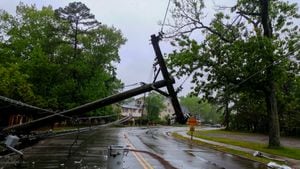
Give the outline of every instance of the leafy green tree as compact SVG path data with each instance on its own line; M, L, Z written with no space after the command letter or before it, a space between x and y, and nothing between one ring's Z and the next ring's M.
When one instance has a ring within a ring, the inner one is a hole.
M105 25L101 25L90 12L90 10L83 4L79 2L69 3L67 7L55 10L56 14L61 21L66 23L63 27L68 31L64 34L67 34L66 43L71 43L73 47L73 55L67 55L70 59L70 66L67 71L70 72L71 77L78 79L73 85L74 88L73 93L69 93L72 100L77 99L81 100L82 96L87 100L91 101L100 97L104 97L115 93L117 88L121 87L120 81L116 79L116 75L115 68L113 64L115 62L119 62L118 48L125 43L125 39L122 36L121 32L115 28L110 28ZM99 90L99 88L105 89L107 90ZM82 93L80 97L80 93Z
M80 43L78 39L79 38L78 36L82 34L88 33L90 30L98 27L100 23L96 20L94 15L90 13L90 9L84 4L80 2L73 2L66 6L66 7L55 10L56 16L65 21L71 27L66 27L66 34L69 38L70 43L73 44L73 48L74 50L73 55L75 59L77 56L77 50Z
M180 97L180 104L186 107L190 111L192 115L196 116L200 116L205 122L214 123L219 123L220 119L220 112L218 111L218 107L214 105L202 100L198 97L192 96L187 96L185 97Z
M34 5L30 6L20 3L16 11L16 16L9 15L7 12L2 13L2 18L1 22L4 26L2 30L5 34L5 37L1 43L4 48L1 49L5 51L2 55L4 61L3 66L5 67L11 63L18 64L19 71L27 75L27 81L30 85L35 96L35 105L43 107L48 107L48 101L47 96L50 96L49 91L52 78L50 76L51 74L55 76L54 72L55 68L51 61L54 60L54 52L57 45L58 38L55 35L55 28L52 23L56 23L54 13L51 7L44 7L38 11ZM9 97L16 98L13 95Z
M89 13L89 9L83 3L72 3L67 7L54 11L51 6L38 9L33 5L27 5L20 3L17 7L16 16L13 16L4 11L0 13L0 49L0 68L4 70L14 65L16 65L11 74L18 77L11 77L11 79L17 78L32 91L33 99L36 106L57 110L64 110L116 93L121 86L120 80L116 78L115 63L120 61L118 53L120 46L124 44L126 40L118 29L104 25L95 20L93 15ZM115 109L111 105L90 114L95 115L114 113ZM9 95L12 98L24 97L30 94L24 93ZM8 88L4 88L0 94L8 96ZM5 83L6 79L1 77L0 83ZM22 72L19 76L18 72Z
M278 99L278 109L280 113L279 116L281 127L281 132L289 136L299 136L300 134L300 127L299 129L300 123L300 104L299 106L300 98L300 77L298 76L295 78L293 78L288 81L282 87L281 93L279 94Z
M161 95L154 92L152 92L146 97L145 102L145 106L147 113L147 117L148 121L153 122L160 120L159 119L159 114L165 107L164 103L164 99Z
M230 8L225 8L223 12L217 12L208 26L203 22L205 15L203 11L205 7L203 1L186 0L188 1L175 1L175 7L172 11L174 22L168 24L171 25L170 37L176 37L172 44L180 48L169 56L169 63L178 77L193 74L194 94L204 93L207 99L216 102L224 104L225 120L229 126L230 112L230 104L236 104L242 92L255 93L263 93L264 100L268 114L269 122L269 147L275 147L280 146L279 133L279 124L277 108L276 92L283 83L286 77L297 72L298 65L295 61L300 48L296 48L299 40L299 29L297 25L293 25L293 20L298 17L296 4L290 4L286 2L262 0L258 1L249 1L239 0L236 5ZM187 33L192 34L194 38L200 29L205 37L203 41L197 41L187 36ZM225 11L226 9L230 9L230 11Z
M19 70L19 69L18 65L15 65L11 64L13 65L9 65L6 67L0 66L0 75L1 79L0 84L0 91L1 95L3 95L7 97L14 98L17 100L23 101L29 103L33 103L34 97L34 95L32 89L32 85L28 83L27 78L28 80L28 75L24 74L22 74Z
M231 129L250 132L256 132L267 133L268 131L268 120L263 93L259 94L260 93L247 92L243 92L239 94L238 101L234 101L236 102L232 108L235 112L231 117Z

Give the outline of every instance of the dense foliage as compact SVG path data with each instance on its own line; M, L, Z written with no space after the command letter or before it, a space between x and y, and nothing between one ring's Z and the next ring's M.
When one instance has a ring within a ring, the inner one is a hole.
M181 97L179 98L180 102L181 105L186 107L194 117L198 118L198 120L200 120L204 123L215 124L219 123L221 118L221 113L217 106L202 100L200 98L193 96L187 96L185 97Z
M154 92L150 92L148 96L145 99L145 108L147 113L147 117L148 122L156 122L160 120L159 115L160 112L165 108L164 101L164 97L161 95Z
M223 107L224 113L224 123L227 128L261 132L269 132L269 143L270 147L280 146L279 137L279 125L283 134L299 134L299 108L296 104L299 100L299 80L300 38L299 17L297 5L277 0L267 0L251 1L239 0L233 7L222 7L215 13L214 17L209 23L205 23L205 6L203 1L195 0L176 0L172 10L173 22L168 23L170 30L167 36L174 38L172 45L178 48L168 56L169 64L173 69L176 76L180 77L188 75L193 75L194 94L203 96L208 100Z
M55 10L50 6L38 9L33 5L28 5L21 3L16 7L16 15L12 15L4 11L0 11L0 95L19 100L40 107L55 110L64 110L98 99L105 97L114 93L121 87L121 82L117 79L114 64L120 60L118 53L120 46L126 42L118 29L99 23L89 9L83 4L79 2L74 2L65 7ZM107 113L111 113L113 107L108 107L94 112L91 114Z

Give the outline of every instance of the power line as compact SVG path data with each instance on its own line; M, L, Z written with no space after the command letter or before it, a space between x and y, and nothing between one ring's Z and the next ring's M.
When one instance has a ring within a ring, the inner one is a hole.
M128 84L130 85L125 85L124 88L135 86L139 85L140 83L139 81L138 83Z
M166 19L169 8L171 0L169 0L168 3L165 13L163 21L161 28L161 33L163 33L163 29Z
M0 94L0 102L3 102L7 104L7 103L14 106L18 106L25 109L26 108L30 110L35 110L35 111L47 113L54 114L54 112L50 110L40 108L40 107L33 106L28 104L24 103L23 102L8 98L9 97L1 96Z
M272 66L278 65L278 64L282 63L282 60L286 58L284 57L281 58L276 61L275 61L272 63L261 69L249 76L248 77L237 84L228 89L227 91L229 91L239 87L239 86L243 84L263 71ZM177 92L179 92L182 88L183 85L192 74L192 72L190 75L185 78L185 79L177 89Z
M187 80L192 74L193 73L189 74L179 86L176 90L176 93L178 93L184 88L182 87Z
M276 62L274 62L265 67L254 73L242 81L230 88L228 89L230 90L234 89L238 87L242 84L246 82L250 79L254 77L258 74L270 67L273 66L280 64L284 58L283 56L282 58L281 58Z
M85 120L94 119L98 119L110 117L116 116L119 114L116 113L114 114L99 116L95 116L81 117L75 119L77 120Z

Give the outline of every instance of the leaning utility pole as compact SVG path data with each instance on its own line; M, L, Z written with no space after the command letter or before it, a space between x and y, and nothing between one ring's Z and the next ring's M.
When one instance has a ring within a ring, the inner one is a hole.
M166 85L168 91L169 97L173 106L176 116L176 121L182 124L183 124L187 121L186 120L183 114L179 103L177 97L177 95L174 89L172 82L174 80L170 75L168 71L164 60L159 46L159 42L161 39L161 34L157 35L159 36L153 35L151 35L151 40L156 56L161 71L164 79L165 79L167 84Z

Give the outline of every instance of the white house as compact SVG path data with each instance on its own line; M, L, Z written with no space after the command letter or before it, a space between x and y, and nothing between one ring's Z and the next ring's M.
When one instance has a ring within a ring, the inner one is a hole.
M124 116L132 115L134 118L138 118L144 116L148 115L147 114L146 108L144 104L144 97L137 97L139 98L135 98L134 101L121 105L121 115ZM165 108L159 113L159 117L163 120L166 116L170 117L174 116L175 111L174 110L170 100L167 97L164 101Z
M121 105L121 115L124 116L132 116L133 118L137 118L142 117L142 107L139 106L134 103L136 102L132 102L125 104Z
M166 116L170 117L174 116L174 114L175 112L171 102L170 99L166 98L164 101L165 108L159 113L160 120L161 119L165 119Z

